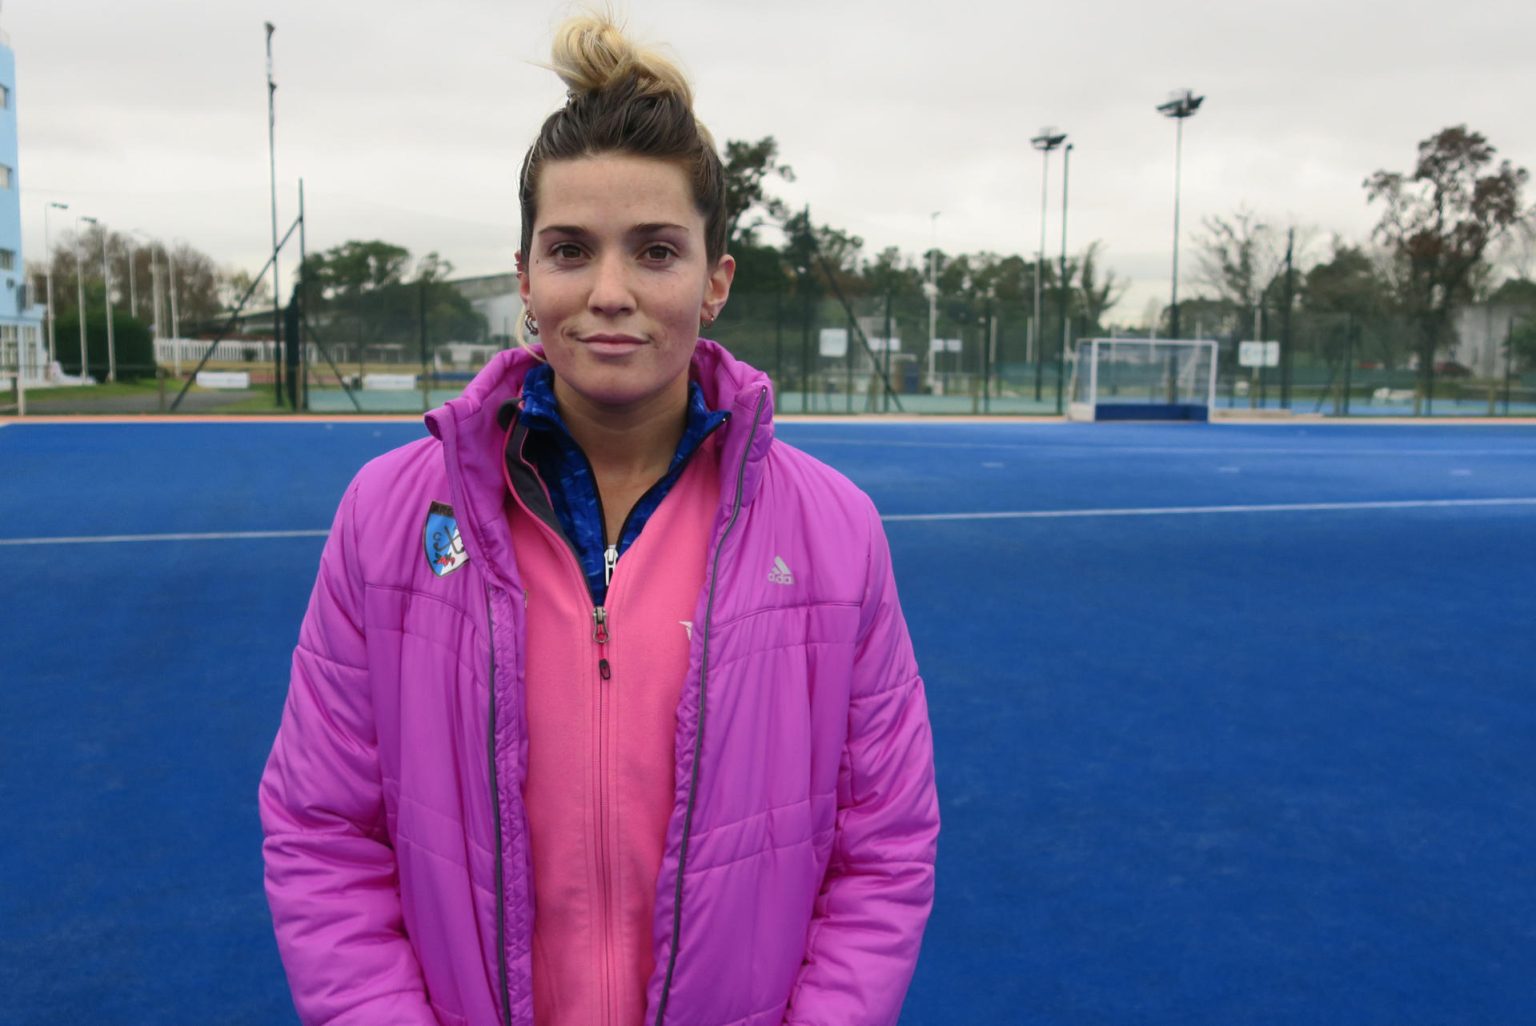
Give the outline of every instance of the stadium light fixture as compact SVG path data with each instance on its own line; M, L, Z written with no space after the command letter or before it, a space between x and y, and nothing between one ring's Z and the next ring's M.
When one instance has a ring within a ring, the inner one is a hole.
M1181 338L1180 331L1178 296L1178 262L1180 207L1180 188L1183 121L1196 113L1206 97L1195 95L1189 88L1173 92L1167 101L1157 106L1157 112L1176 121L1177 128L1176 135L1175 197L1170 337L1176 339Z
M1066 142L1067 134L1053 127L1046 127L1030 140L1032 146L1042 152L1040 240L1035 266L1034 319L1031 335L1035 366L1035 400L1040 401L1042 392L1042 357L1043 343L1041 291L1041 267L1045 260L1048 161L1051 152Z

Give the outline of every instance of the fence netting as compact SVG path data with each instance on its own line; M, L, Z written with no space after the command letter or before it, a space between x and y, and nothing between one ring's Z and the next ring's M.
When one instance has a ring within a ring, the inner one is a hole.
M17 412L17 360L27 369L27 412L46 414L147 412L314 413L420 412L452 398L498 352L514 344L509 317L469 319L406 303L365 317L289 310L283 336L300 340L292 345L274 343L275 324L250 318L221 340L217 325L195 337L111 349L101 324L54 334L49 365L41 372L12 332L0 337L0 400L6 413ZM1057 415L1065 412L1079 338L1137 335L1061 318L1046 303L1037 332L1033 302L928 300L920 296L797 295L736 293L708 334L773 378L779 412L836 415L883 413ZM1217 354L1216 410L1289 411L1296 415L1536 416L1536 368L1522 366L1521 353L1508 343L1523 322L1512 316L1488 323L1481 345L1442 346L1426 368L1417 328L1402 319L1265 310L1211 324L1185 315L1186 337L1214 340ZM1257 335L1280 343L1276 366L1246 366L1240 359L1240 343ZM90 385L78 386L83 354Z

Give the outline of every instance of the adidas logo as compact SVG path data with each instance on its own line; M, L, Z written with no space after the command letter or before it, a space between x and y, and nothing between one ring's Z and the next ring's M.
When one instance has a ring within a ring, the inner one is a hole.
M774 565L768 574L768 580L772 583L783 585L792 585L794 581L793 574L781 557L775 556Z

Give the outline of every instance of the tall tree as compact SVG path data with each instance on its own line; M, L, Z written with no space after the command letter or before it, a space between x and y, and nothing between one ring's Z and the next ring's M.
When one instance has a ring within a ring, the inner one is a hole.
M1510 278L1502 283L1499 288L1488 296L1488 303L1528 308L1529 312L1536 313L1536 282L1528 278Z
M793 276L796 292L808 291L818 296L834 281L845 296L865 291L863 281L858 277L859 255L864 242L861 238L829 225L815 224L806 210L789 216L784 223L785 236L784 259Z
M54 279L54 298L60 315L77 308L76 250L88 302L101 302L104 295L103 247L110 272L114 307L127 310L132 300L141 321L154 321L153 277L158 270L167 302L173 277L180 328L185 336L215 322L225 305L221 302L227 276L207 254L183 241L170 246L117 232L98 224L78 233L68 232L58 238L49 257Z
M864 264L862 275L869 293L879 295L904 296L920 296L926 271L907 260L896 246L886 248Z
M1417 160L1411 174L1380 170L1363 182L1369 201L1385 207L1373 235L1389 248L1395 289L1404 310L1417 327L1422 394L1431 394L1435 354L1454 340L1454 309L1470 300L1480 275L1487 275L1489 248L1503 240L1522 217L1521 192L1529 173L1505 160L1495 165L1495 148L1481 135L1462 125L1444 129L1419 143Z
M1088 246L1081 259L1078 275L1079 284L1078 293L1081 298L1081 309L1085 330L1091 334L1099 334L1103 327L1103 319L1110 309L1120 301L1129 285L1128 281L1117 277L1113 270L1104 269L1101 281L1098 262L1103 243L1096 241Z
M448 280L453 266L433 251L415 262L406 248L380 240L352 240L307 258L300 272L320 320L315 326L324 341L411 344L419 341L424 321L428 343L477 340L485 336L485 320Z
M733 250L756 243L755 233L766 221L782 225L791 214L781 199L766 194L766 182L772 176L789 183L795 180L793 169L779 159L777 142L771 135L753 142L728 139L725 149L724 169L725 177L725 201L728 225L728 247ZM759 216L743 221L753 210Z
M1342 238L1335 236L1330 260L1313 265L1302 277L1300 301L1303 308L1314 313L1348 313L1362 319L1380 316L1389 305L1388 287L1371 256L1360 247L1347 244Z

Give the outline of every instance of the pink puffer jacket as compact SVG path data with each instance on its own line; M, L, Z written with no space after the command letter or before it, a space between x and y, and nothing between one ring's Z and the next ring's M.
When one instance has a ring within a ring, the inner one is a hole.
M773 438L768 379L702 339L692 366L712 408L732 411L721 438L721 492L676 726L676 794L656 896L646 1026L871 1026L896 1023L932 902L938 816L925 696L897 599L886 541L872 503L841 475ZM521 787L528 759L523 694L523 594L506 520L500 403L517 394L533 356L518 349L500 355L454 400L427 417L432 436L371 461L347 489L325 550L297 649L283 721L260 786L267 888L281 954L305 1023L530 1025L533 888ZM428 548L447 514L455 519L463 548Z

